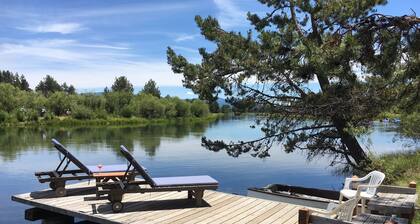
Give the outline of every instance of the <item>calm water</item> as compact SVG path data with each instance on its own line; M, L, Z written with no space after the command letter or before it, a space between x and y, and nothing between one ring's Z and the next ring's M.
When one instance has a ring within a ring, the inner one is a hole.
M11 201L10 196L14 194L27 192L46 188L47 186L38 183L33 175L35 171L53 170L58 163L58 155L50 143L50 138L57 138L84 163L88 165L125 163L124 159L119 153L119 145L123 144L130 148L134 149L134 155L149 171L155 177L164 176L209 174L220 182L220 191L245 194L248 187L257 186L261 187L271 183L280 183L334 189L341 189L343 177L334 175L332 169L328 167L328 159L319 159L308 163L304 154L300 153L287 154L282 151L280 146L271 150L271 157L264 159L258 159L248 155L242 155L238 158L229 157L225 152L211 152L201 147L201 137L204 135L212 139L237 140L245 140L260 136L258 130L248 128L252 122L252 118L241 118L239 119L224 119L213 123L199 124L184 124L141 127L90 127L68 128L16 128L0 129L0 223L23 223L23 212L27 207ZM363 143L368 146L376 153L383 153L416 148L419 144L400 137L396 137L395 126L377 123L369 138L362 139Z

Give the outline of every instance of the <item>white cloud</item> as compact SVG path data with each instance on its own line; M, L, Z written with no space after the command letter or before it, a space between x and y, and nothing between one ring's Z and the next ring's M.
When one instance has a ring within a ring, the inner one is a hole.
M42 25L32 26L18 27L18 29L32 32L41 33L55 33L68 34L76 32L85 29L81 24L77 23L53 23L49 24L46 24Z
M182 34L178 35L175 39L176 42L187 41L187 40L191 40L195 39L198 35L199 34Z
M242 10L231 0L213 0L215 4L219 11L217 17L218 20L222 28L227 29L238 27L242 27L248 25L246 18L246 12Z
M187 91L186 94L189 95L193 95L195 94L191 91Z
M32 88L47 74L54 76L59 82L66 82L74 85L78 88L87 88L105 86L110 86L116 76L125 75L135 86L142 86L147 80L152 79L156 81L159 85L164 85L181 86L182 75L174 75L165 58L152 60L143 58L138 55L130 53L131 48L104 44L100 43L82 43L74 40L64 39L51 39L49 40L28 40L15 43L6 43L0 44L0 61L2 61L3 69L15 71L25 75ZM90 48L96 48L94 51Z
M74 10L73 12L66 14L72 17L96 17L109 16L118 15L125 14L123 15L132 14L139 14L144 13L157 12L161 13L164 11L169 11L180 10L185 9L191 7L191 4L185 3L178 3L172 2L170 3L166 2L161 4L143 4L145 3L137 4L129 4L117 6L109 7L97 8L94 10L84 10L76 12Z
M130 49L122 46L117 46L102 44L88 44L69 39L48 39L46 40L28 40L17 43L4 43L0 44L0 54L7 57L22 57L35 56L38 60L42 59L62 62L77 61L82 62L86 60L99 59L106 59L110 54L116 56L128 56L131 54L125 53L120 53L120 50ZM99 51L92 51L86 48L97 48Z

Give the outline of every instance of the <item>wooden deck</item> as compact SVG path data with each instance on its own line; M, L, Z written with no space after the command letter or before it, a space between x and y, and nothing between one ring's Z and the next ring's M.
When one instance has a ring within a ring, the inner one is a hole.
M205 203L200 207L195 206L194 200L187 200L187 192L163 192L139 194L126 194L123 201L124 205L124 210L120 213L113 213L107 199L96 199L94 192L94 181L89 183L81 183L68 186L68 196L59 198L55 197L52 191L43 191L28 193L12 196L12 200L49 211L90 221L100 223L170 223L174 224L181 223L273 223L298 224L298 210L303 207L290 204L283 203L213 191L205 191L204 199Z
M378 189L378 197L370 199L367 205L368 209L372 211L378 212L382 214L395 214L407 218L412 218L414 215L416 203L417 203L418 195L416 192L416 188L407 188L392 186L387 186L385 185Z

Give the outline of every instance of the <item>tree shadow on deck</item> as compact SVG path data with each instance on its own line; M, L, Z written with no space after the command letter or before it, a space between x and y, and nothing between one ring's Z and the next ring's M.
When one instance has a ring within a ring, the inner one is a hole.
M186 199L170 199L166 200L146 201L123 202L124 206L122 213L137 212L146 211L150 211L169 210L178 209L197 208L210 207L212 206L203 200L200 206L196 205L196 201L194 199L190 199L184 198ZM113 213L110 202L106 204L102 204L98 206L92 203L92 210L93 214L108 214Z
M66 196L70 196L85 195L94 194L96 189L95 187L79 187L77 188L72 188L66 189ZM35 191L30 193L30 195L33 199L37 199L56 198L61 198L56 195L55 191L51 190L42 190L40 191Z

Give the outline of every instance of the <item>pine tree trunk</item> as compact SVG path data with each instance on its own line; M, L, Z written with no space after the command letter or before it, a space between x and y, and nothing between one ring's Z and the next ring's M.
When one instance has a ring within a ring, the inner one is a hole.
M350 155L354 160L357 165L361 165L363 163L367 162L369 159L367 155L359 143L356 137L344 130L346 122L344 119L334 119L333 123L337 129L339 134L341 138L342 143L345 145L348 150Z

